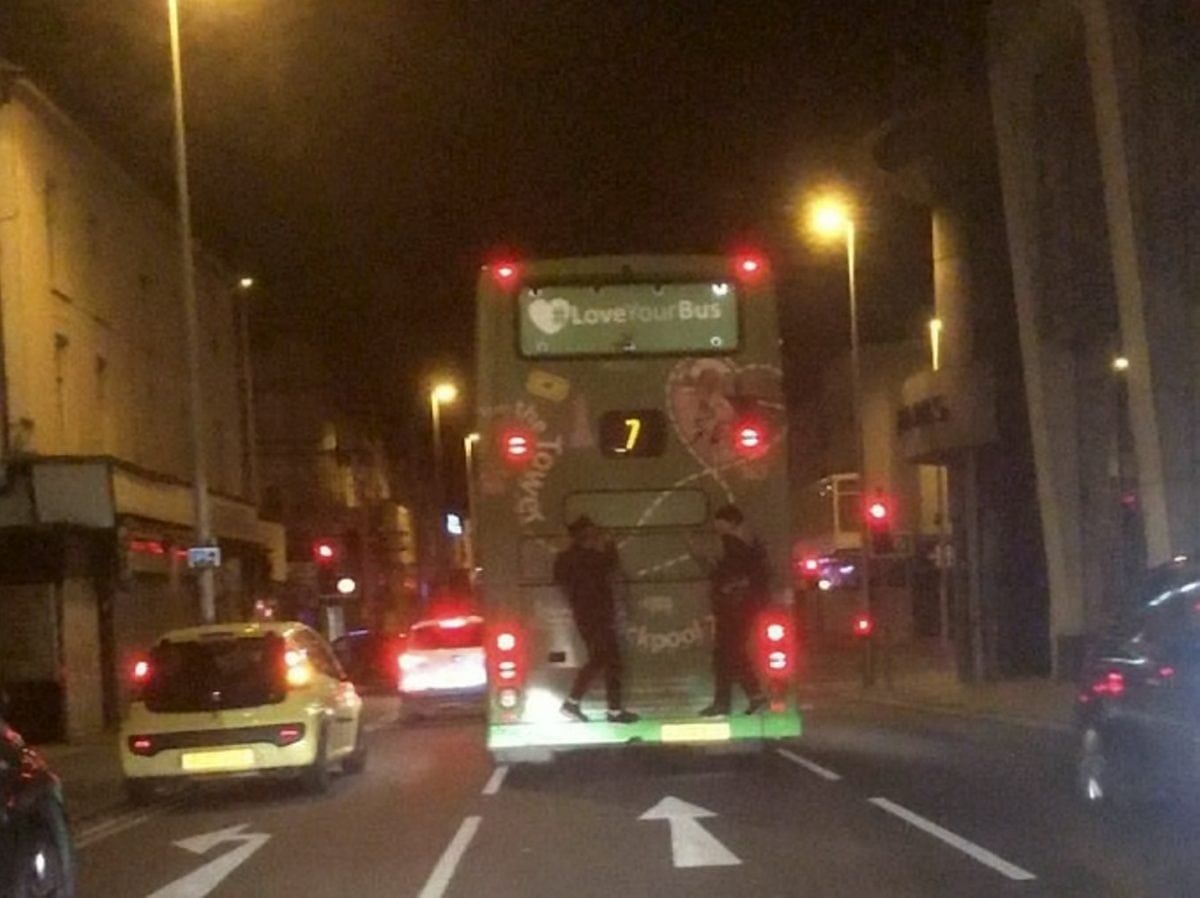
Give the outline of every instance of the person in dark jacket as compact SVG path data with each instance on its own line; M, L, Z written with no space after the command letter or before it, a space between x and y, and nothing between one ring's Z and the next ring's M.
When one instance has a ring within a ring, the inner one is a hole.
M609 722L632 723L639 719L637 715L623 708L620 647L617 631L617 615L613 590L613 580L618 571L617 549L588 516L581 516L567 525L572 544L556 556L553 572L555 582L563 591L571 608L577 628L588 652L588 660L580 669L562 708L563 715L579 721L589 721L579 705L596 675L604 674Z
M721 539L722 550L711 571L711 597L715 628L714 653L714 698L711 704L699 712L703 716L719 716L730 714L733 683L740 684L750 702L746 714L754 714L767 704L767 698L755 674L749 655L748 642L754 620L766 607L769 601L770 579L765 547L750 531L739 508L728 503L714 512L714 526Z

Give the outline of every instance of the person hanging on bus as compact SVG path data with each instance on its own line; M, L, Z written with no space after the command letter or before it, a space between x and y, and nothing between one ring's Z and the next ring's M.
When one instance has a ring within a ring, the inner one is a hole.
M584 514L567 525L572 544L556 556L553 572L555 581L563 591L572 611L576 626L588 652L588 660L579 670L562 710L565 716L584 722L590 720L581 708L581 701L597 675L604 673L608 721L614 723L633 723L640 717L624 708L622 702L622 672L614 583L619 564L616 547L591 519Z
M730 714L733 683L740 684L748 699L747 714L755 714L769 703L755 672L749 656L748 643L753 622L769 603L770 577L765 546L751 531L740 509L728 503L714 512L714 527L721 538L722 552L711 566L711 598L715 627L713 662L714 674L714 698L712 703L699 712L701 716L721 716Z

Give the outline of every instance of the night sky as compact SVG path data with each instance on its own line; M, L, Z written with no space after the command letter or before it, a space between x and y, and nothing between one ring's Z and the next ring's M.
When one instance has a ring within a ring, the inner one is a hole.
M527 257L607 251L719 251L753 244L769 251L780 274L797 389L845 340L844 270L837 255L807 248L795 234L795 197L805 186L836 178L857 186L863 202L863 300L868 340L918 334L930 305L927 215L864 183L855 168L862 136L921 85L982 72L981 3L976 0L725 0L721 2L522 0L181 0L195 216L201 240L261 281L259 323L286 316L324 339L345 388L386 420L398 424L412 408L421 374L440 368L470 374L472 287L479 262L500 250ZM164 0L0 0L0 55L20 64L106 146L170 200L170 74Z

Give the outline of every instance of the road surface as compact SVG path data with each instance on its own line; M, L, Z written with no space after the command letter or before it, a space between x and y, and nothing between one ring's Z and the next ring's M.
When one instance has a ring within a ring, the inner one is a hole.
M335 779L329 794L312 798L280 784L246 783L211 786L147 810L127 810L88 824L81 836L81 898L240 896L385 896L523 898L570 896L805 896L1200 895L1200 814L1180 808L1147 807L1120 818L1098 817L1079 807L1070 794L1071 737L1059 732L853 703L832 703L810 710L806 737L756 756L716 758L639 751L571 756L547 766L494 767L482 746L482 725L469 719L403 727L386 716L374 725L367 773Z

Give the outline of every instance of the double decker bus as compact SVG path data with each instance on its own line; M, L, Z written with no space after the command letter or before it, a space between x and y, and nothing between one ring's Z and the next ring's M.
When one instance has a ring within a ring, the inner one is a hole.
M678 743L741 748L751 743L800 735L794 685L795 657L790 588L786 428L775 301L765 260L749 255L595 257L493 264L482 268L477 291L477 383L479 439L475 451L474 515L480 598L488 624L488 747L500 760L547 760L556 750L610 744ZM719 552L712 514L725 503L736 503L767 549L774 581L772 607L752 628L749 654L771 699L765 711L710 719L697 714L713 700L713 623L704 557ZM607 722L599 683L584 702L589 722L566 720L559 711L576 672L588 660L566 600L551 576L555 556L567 543L566 524L585 514L611 535L619 551L620 573L616 588L627 707L642 717L632 725Z

